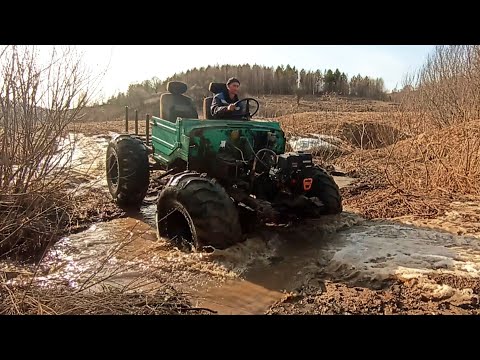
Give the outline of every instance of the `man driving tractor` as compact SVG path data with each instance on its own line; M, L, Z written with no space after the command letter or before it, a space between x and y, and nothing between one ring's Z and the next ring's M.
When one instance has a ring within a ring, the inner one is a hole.
M212 116L216 119L224 119L241 120L245 115L245 110L241 107L234 104L239 101L238 95L238 91L240 86L240 81L236 78L233 77L227 80L226 87L227 92L222 92L215 95L212 102L211 108L211 112Z

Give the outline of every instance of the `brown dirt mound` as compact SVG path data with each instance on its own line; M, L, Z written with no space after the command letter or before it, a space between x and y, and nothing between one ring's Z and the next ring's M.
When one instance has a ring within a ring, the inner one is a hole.
M431 276L431 279L435 281L438 284L443 285L441 284L447 285L453 288L460 289L472 289L473 294L480 295L480 280L475 278L460 277L449 274L437 274Z
M348 141L352 145L361 149L373 149L382 148L393 144L408 137L408 136L389 124L368 122L367 123L357 124L351 124L345 123L341 125L340 129L341 133L340 137Z
M435 130L401 141L382 149L369 150L363 151L357 150L338 159L335 164L348 172L371 173L380 174L388 182L406 192L417 192L434 191L440 189L449 193L474 194L480 194L480 121L475 121L439 130Z
M363 216L368 219L389 218L393 218L408 215L424 218L432 218L444 214L449 207L450 198L430 196L426 199L421 196L406 193L385 184L374 184L374 181L364 180L346 188L341 189L344 205L355 209Z
M295 136L304 136L312 133L336 136L347 143L353 148L372 149L384 147L392 144L400 140L407 138L407 135L398 129L392 113L385 112L367 113L356 113L342 112L338 113L326 112L322 113L318 112L309 112L284 116L278 119L281 125L288 137Z
M275 304L268 310L267 314L383 314L387 315L396 314L480 314L480 306L478 302L478 296L472 295L455 300L451 298L443 299L428 295L416 279L405 281L397 281L387 289L379 290L372 290L360 287L349 287L340 283L325 282L318 289L304 291L287 297ZM457 278L456 289L472 288L474 280ZM436 277L437 284L444 284L444 280Z

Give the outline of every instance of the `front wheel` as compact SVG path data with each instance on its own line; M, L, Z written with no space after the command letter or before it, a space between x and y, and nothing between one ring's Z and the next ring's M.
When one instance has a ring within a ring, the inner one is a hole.
M340 214L343 210L342 199L339 188L332 176L328 174L325 170L317 166L305 170L304 178L312 178L313 181L310 189L305 195L310 198L317 197L322 202L323 206L317 211L313 215Z
M224 249L242 240L242 233L236 206L223 187L214 180L193 172L185 172L172 177L158 197L157 210L157 232L160 237L165 237L178 244L184 244L197 249L202 249L206 247L211 247L219 249Z

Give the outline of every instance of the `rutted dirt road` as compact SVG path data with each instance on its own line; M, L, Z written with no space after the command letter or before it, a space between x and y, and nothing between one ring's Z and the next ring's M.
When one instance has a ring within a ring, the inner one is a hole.
M229 249L208 254L183 252L173 248L166 240L155 238L155 205L143 206L142 213L93 225L87 230L62 239L48 253L37 272L36 281L46 286L61 282L79 288L87 279L90 287L100 286L109 283L144 291L154 290L159 283L167 283L189 294L197 306L211 309L220 314L292 314L345 313L349 314L432 313L479 313L480 277L480 243L478 239L399 222L366 221L349 209L341 214L286 227L266 227L253 234L244 242ZM104 179L104 155L108 137L80 137L78 159L83 167L82 179L97 184L98 191L107 191ZM31 274L25 272L11 280L18 281L29 278ZM349 179L335 178L341 186L348 185ZM147 198L147 203L155 200Z

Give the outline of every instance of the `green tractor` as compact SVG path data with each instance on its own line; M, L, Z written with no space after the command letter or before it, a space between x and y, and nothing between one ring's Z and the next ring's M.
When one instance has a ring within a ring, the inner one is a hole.
M199 119L192 99L184 95L188 86L181 82L170 82L167 86L167 93L162 94L160 100L160 117L147 118L146 141L138 136L126 134L120 135L110 141L106 158L106 173L109 190L116 203L123 207L140 207L147 193L151 170L164 170L162 176L167 181L158 196L156 219L158 236L199 249L210 247L223 249L241 241L248 232L258 223L282 224L293 218L317 217L327 214L337 214L342 212L342 201L339 189L333 178L323 169L314 165L311 154L303 152L285 152L286 138L277 121L252 120L259 107L258 101L252 98L241 99L237 104L243 103L245 112L242 120L212 119L210 108L213 97L205 98L203 105L203 119ZM215 94L225 90L225 84L211 83L208 90ZM152 127L150 147L148 126ZM251 103L255 103L254 112L250 113Z

